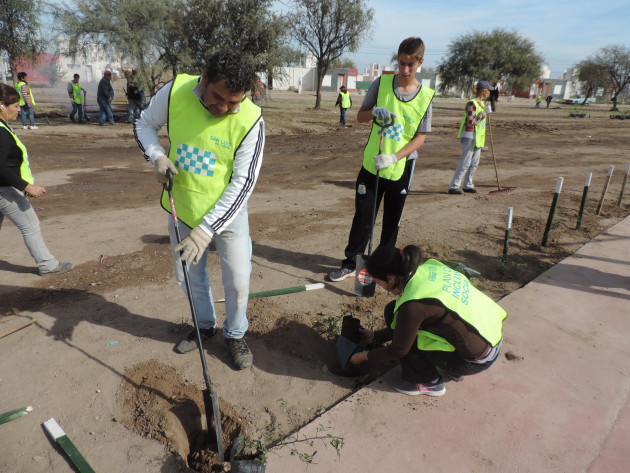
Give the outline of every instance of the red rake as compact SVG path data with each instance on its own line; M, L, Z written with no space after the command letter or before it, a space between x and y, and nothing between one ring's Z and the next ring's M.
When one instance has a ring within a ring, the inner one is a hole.
M504 194L513 192L517 187L501 187L499 181L497 166L492 137L491 127L490 122L490 118L489 114L486 118L488 127L488 131L490 140L490 145L494 164L495 172L497 183L497 190L490 191L489 194L493 195L500 194Z

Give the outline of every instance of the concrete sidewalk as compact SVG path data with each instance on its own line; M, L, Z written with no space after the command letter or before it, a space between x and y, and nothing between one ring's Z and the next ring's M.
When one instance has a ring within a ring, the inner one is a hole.
M475 472L486 473L526 472L605 473L629 471L630 449L630 221L628 217L531 282L499 302L510 314L505 323L503 350L499 360L486 372L470 377L459 383L448 382L446 395L440 398L405 396L394 391L388 383L397 373L397 369L354 394L302 429L298 434L313 435L320 424L331 428L325 432L346 438L340 459L331 448L315 447L319 452L315 458L317 464L308 466L308 473L401 472ZM305 466L285 448L270 454L267 473L305 471Z

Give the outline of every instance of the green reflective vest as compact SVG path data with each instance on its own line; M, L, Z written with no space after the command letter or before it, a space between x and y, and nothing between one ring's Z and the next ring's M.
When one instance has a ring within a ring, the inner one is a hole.
M340 92L341 98L341 108L345 108L347 109L351 107L351 101L349 92Z
M475 125L475 148L482 148L485 146L486 130L486 121L487 120L483 119ZM470 100L475 104L477 112L476 113L477 116L481 114L485 109L484 102L479 102L474 98ZM457 138L460 139L466 125L467 115L466 109L462 118Z
M170 93L168 111L169 158L178 169L178 174L174 175L172 191L179 219L191 228L198 226L215 205L224 192L231 178L235 154L243 139L261 118L261 109L246 98L242 101L238 112L215 118L201 103L198 97L192 92L200 77L181 74L174 79ZM168 194L164 190L161 200L162 207L170 213Z
M22 152L22 162L20 168L20 176L22 179L30 184L34 184L34 178L32 174L29 162L26 148L12 130L1 121L0 122L0 127L2 127L9 131L16 143L18 147Z
M379 149L381 130L384 135L382 154L394 154L406 145L414 138L420 123L426 113L435 93L433 89L421 86L415 97L407 102L399 101L394 92L394 74L385 74L380 76L380 80L377 98L376 106L386 108L396 115L393 126L382 128L373 123L370 135L364 151L363 167L376 176L374 157L379 154ZM396 181L402 177L406 163L406 157L399 160L395 164L380 170L379 175L382 178Z
M22 86L25 85L27 86L29 96L30 96L32 106L36 105L35 104L35 101L31 91L30 87L26 82L22 81L15 86L15 87L20 97L19 105L23 107L26 103L22 91Z
M73 98L74 103L78 104L82 104L83 102L82 88L80 82L75 83L74 81L70 81L69 84L70 84L72 88Z
M506 311L490 298L470 284L469 280L462 274L450 268L437 260L430 259L418 267L417 271L407 283L400 297L396 303L391 328L395 329L398 309L401 305L410 300L437 299L447 308L477 330L479 334L492 346L496 346L502 339L502 322L507 316ZM454 346L442 337L427 330L418 330L417 345L420 350L435 351L455 351Z

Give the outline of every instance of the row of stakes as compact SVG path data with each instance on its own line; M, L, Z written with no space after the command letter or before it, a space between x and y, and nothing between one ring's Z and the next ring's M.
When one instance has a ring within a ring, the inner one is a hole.
M557 180L553 198L548 217L542 241L541 246L546 246L553 221L558 201L562 189L564 177L559 177ZM592 176L592 172L589 172L586 177L580 207L578 214L576 229L580 229L588 194ZM513 208L509 206L508 210L503 251L503 260L507 258L510 234L511 230L513 213ZM596 215L600 215L608 188L613 174L614 166L608 166L607 177L596 211ZM620 207L623 198L624 192L630 171L630 161L626 168L619 196L617 200L617 206Z

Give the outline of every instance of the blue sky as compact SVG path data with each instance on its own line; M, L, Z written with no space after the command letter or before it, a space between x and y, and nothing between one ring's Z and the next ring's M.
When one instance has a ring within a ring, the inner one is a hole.
M489 31L496 28L501 28L516 32L533 42L538 53L543 56L544 62L551 70L551 78L557 78L562 72L603 47L612 44L619 44L630 47L630 2L626 0L600 0L596 1L578 0L505 0L486 2L468 2L448 0L421 1L417 0L366 0L367 5L375 10L375 23L372 36L365 40L357 52L343 55L353 60L361 73L372 61L388 66L392 53L397 51L398 43L408 36L420 36L426 44L425 67L435 67L446 55L450 42L459 36L474 31Z

